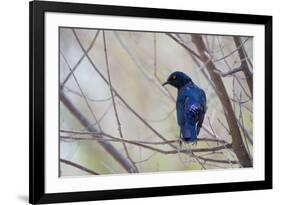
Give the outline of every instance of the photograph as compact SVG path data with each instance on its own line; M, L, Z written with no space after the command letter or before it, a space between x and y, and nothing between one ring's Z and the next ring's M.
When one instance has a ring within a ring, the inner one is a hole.
M58 52L59 63L58 68L59 117L58 134L59 156L58 177L68 177L131 174L173 172L202 172L216 170L225 170L238 169L253 168L253 150L255 141L253 137L253 60L253 36L246 36L200 33L186 33L138 30L124 30L101 28L67 27L58 27Z

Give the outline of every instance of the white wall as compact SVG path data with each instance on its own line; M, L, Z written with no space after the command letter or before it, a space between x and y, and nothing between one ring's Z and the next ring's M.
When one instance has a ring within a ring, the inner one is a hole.
M0 161L1 165L0 172L0 204L26 204L28 197L28 40L28 1L24 0L12 1L1 1L1 7L0 58L0 91L1 95L0 106L0 136L1 141L0 150ZM281 22L281 16L280 7L277 0L256 1L234 0L236 1L216 0L197 0L193 1L181 0L156 0L152 1L144 0L92 0L80 0L87 3L110 4L134 6L158 7L175 9L179 9L244 13L261 14L274 15L274 88L274 105L280 105L280 91L278 95L277 89L280 85L281 67L280 61L281 45L280 40L281 32L280 28ZM163 197L140 199L121 200L97 202L91 202L91 204L118 204L122 205L137 204L148 204L152 203L165 204L199 204L217 205L222 204L267 203L273 202L279 200L278 192L280 191L280 148L278 147L280 143L280 125L278 125L280 111L280 107L274 107L274 190L212 194L183 196L171 197ZM74 2L79 2L79 0L71 0Z

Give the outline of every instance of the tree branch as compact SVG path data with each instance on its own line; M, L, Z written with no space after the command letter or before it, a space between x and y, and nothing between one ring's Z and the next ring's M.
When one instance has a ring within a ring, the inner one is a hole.
M232 137L232 141L233 149L240 163L243 167L252 167L252 161L249 156L246 149L244 144L242 138L237 121L230 102L229 97L226 90L222 80L220 76L216 73L213 71L217 69L214 63L210 59L209 55L207 54L205 45L201 36L202 35L198 35L192 34L192 40L200 54L200 58L202 62L207 62L206 67L211 78L215 85L217 91L219 89L218 96L222 105L224 109L225 115L229 128Z
M65 133L67 133L77 135L102 135L106 137L108 137L111 139L99 138L88 138L82 137L84 138L79 137L75 137L71 136L72 137L66 136L60 136L65 139L82 140L101 140L117 142L126 142L131 143L131 142L136 143L146 144L157 145L164 145L168 143L178 143L178 140L169 140L165 142L161 141L155 142L150 141L132 140L126 140L124 141L124 139L117 138L103 132L91 132L83 131L65 130L60 130L60 132ZM220 143L224 144L228 144L229 143L224 140L217 139L202 137L204 138L197 138L197 141L212 142Z
M85 56L85 54L83 54L75 65L72 70L67 76L61 84L61 88L65 86L66 83L69 79L72 74L80 64L84 58ZM96 40L100 31L98 30L95 35L95 36L90 44L90 45L87 50L88 53L92 48L93 47Z
M238 72L243 71L244 68L242 67L238 67L236 68L235 68L229 71L224 73L219 70L214 70L214 72L215 72L222 76L222 77L226 77Z
M153 83L154 86L157 87L158 90L167 96L170 96L168 97L173 98L172 94L166 89L162 85L155 82L157 80L159 80L157 77L156 80L152 77L151 78L150 73L145 70L137 58L133 55L128 47L125 43L121 38L117 31L113 31L113 33L121 46L128 55L129 56L131 60L135 65L141 72L148 81ZM163 90L165 91L167 92L163 92Z
M66 164L74 167L84 171L90 174L95 175L99 175L99 173L97 173L97 172L87 168L79 164L63 159L59 159L59 161Z
M146 126L158 137L161 139L166 142L167 141L165 137L164 137L148 123L131 107L117 91L113 88L113 90L115 94L120 100L135 116ZM105 83L109 85L109 83L108 81L100 71L95 64L91 58L86 51L77 35L75 35L77 41L92 66L92 67L100 76L105 82ZM174 145L170 144L169 144L171 147L176 148ZM71 30L75 33L74 29Z
M230 160L221 160L210 158L202 157L197 155L197 158L202 160L205 161L213 162L217 163L221 163L230 164L228 163L235 164L239 164L239 162L238 161Z
M247 38L243 43L241 42L242 43L238 45L236 49L233 50L229 53L220 58L216 59L213 60L214 63L225 59L232 55L240 49L250 38Z
M170 33L164 33L176 42L181 46L187 50L188 51L194 56L198 59L200 59L200 56L193 50L183 43L181 42Z
M75 81L75 82L79 89L87 106L91 114L98 126L101 131L102 129L99 123L96 122L98 122L97 118L92 109L82 89L78 81L78 80L73 72L73 70L70 66L67 60L62 51L60 51L60 52L63 57L63 58L65 61Z
M60 99L61 101L70 112L70 113L76 117L76 118L80 123L82 125L90 132L98 132L98 131L85 117L78 109L63 92L60 92ZM120 164L125 170L129 172L133 172L134 168L132 164L125 158L120 154L118 150L109 143L107 142L99 141L100 145Z
M252 97L253 95L253 79L252 74L250 70L246 61L243 61L241 60L246 58L246 56L244 52L244 47L245 41L243 44L240 37L236 36L233 37L233 38L238 51L239 56L241 63L241 67L243 67L243 71L246 78L247 83L250 90Z
M85 98L89 101L96 102L105 102L111 100L111 96L101 99L95 99L91 97L90 97L85 94ZM66 86L64 86L64 91L66 91L75 95L83 98L84 96L80 93L79 92L72 89Z
M103 140L105 139L100 137L103 136L104 136L114 140L117 141L126 143L141 147L164 154L171 154L184 153L189 154L195 152L211 152L229 148L231 148L232 145L229 143L224 144L220 146L207 148L202 148L184 149L180 150L176 149L166 151L152 146L146 145L148 144L152 144L154 145L159 144L163 144L163 143L139 141L135 141L123 139L118 138L103 132L93 132L73 131L69 131L71 133L82 134L86 134L86 135L90 134L90 135L98 140ZM211 141L215 142L214 140ZM68 132L67 131L63 131L66 132ZM71 137L72 139L74 138L72 137ZM177 141L172 141L175 142ZM167 141L166 144L168 143Z
M107 53L106 38L104 30L103 31L103 37L104 51L106 64L108 79L111 96L113 106L116 119L118 127L118 130L121 138L124 139L123 132L122 133L121 123L119 118L117 109L114 96L112 85L110 72L109 67L108 57ZM133 171L138 172L138 169L134 163L134 162L129 153L127 147L125 143L122 143L126 154L128 159L130 160L133 165L135 169L135 170Z

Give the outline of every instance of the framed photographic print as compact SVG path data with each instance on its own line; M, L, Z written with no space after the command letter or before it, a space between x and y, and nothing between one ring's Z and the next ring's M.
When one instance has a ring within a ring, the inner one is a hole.
M161 9L34 1L30 5L30 203L45 203L128 198L265 189L272 189L272 16L267 16Z

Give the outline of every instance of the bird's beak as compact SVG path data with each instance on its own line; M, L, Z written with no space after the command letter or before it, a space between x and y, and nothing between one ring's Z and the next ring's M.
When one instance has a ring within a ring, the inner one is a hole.
M168 81L165 82L161 85L164 86L171 83Z

